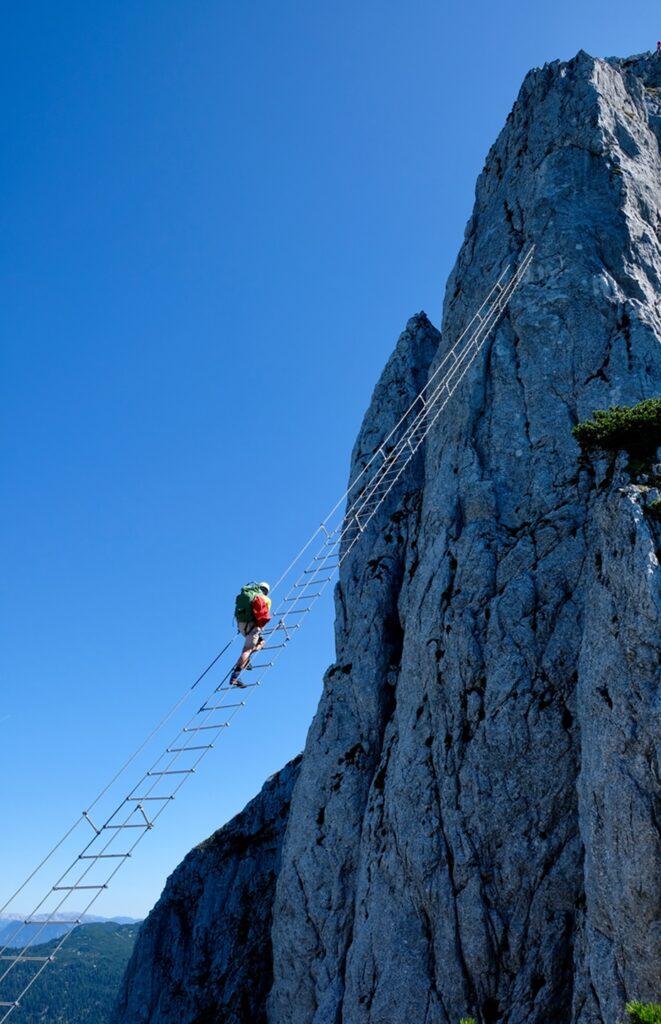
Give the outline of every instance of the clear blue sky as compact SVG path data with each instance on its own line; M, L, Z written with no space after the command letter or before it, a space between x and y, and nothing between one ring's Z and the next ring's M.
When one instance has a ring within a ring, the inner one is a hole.
M350 449L378 374L408 317L422 308L439 323L444 284L470 214L475 178L529 67L586 50L599 56L651 49L661 32L658 4L560 0L553 4L371 0L216 2L33 2L4 6L0 67L3 138L0 265L2 296L1 433L0 765L2 820L0 897L17 883L227 638L236 586L250 577L275 578L345 485ZM183 853L239 810L270 774L301 749L332 651L332 608L327 599L278 668L99 905L100 913L145 914Z

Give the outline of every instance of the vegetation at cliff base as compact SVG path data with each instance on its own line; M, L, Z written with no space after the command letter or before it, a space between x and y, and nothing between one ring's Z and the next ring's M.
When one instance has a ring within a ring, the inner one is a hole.
M119 925L112 923L82 925L74 929L53 962L48 965L21 1002L20 1011L16 1011L17 1024L29 1024L107 1024L118 991L119 985L133 948L140 925ZM0 986L0 1000L12 1000L35 973L31 964L18 964ZM49 956L56 950L58 939L29 948L30 955Z
M585 453L600 449L610 451L626 451L632 456L639 457L652 456L661 444L661 398L651 398L632 406L614 406L607 410L595 410L592 419L578 424L571 431Z
M626 1010L631 1024L661 1024L661 1004L657 1004L636 1002L627 1003Z

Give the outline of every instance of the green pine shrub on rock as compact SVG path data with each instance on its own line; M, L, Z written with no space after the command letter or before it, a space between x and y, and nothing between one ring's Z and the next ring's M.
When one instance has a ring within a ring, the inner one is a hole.
M661 398L651 398L630 407L616 405L607 410L595 410L592 419L578 424L571 431L584 452L588 453L599 449L609 451L625 450L633 457L640 458L651 457L661 445Z
M631 1024L661 1024L661 1004L657 1004L636 1002L631 1002L626 1005L626 1011Z

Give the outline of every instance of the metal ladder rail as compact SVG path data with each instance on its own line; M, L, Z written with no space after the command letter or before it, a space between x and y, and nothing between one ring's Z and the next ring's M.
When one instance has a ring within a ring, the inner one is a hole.
M293 595L296 602L303 600L308 605L312 602L316 601L321 595L321 593L330 580L329 576L319 579L320 573L326 571L322 564L317 564L312 567L312 572L311 577L304 581L303 593L300 595ZM362 526L363 529L371 519L401 475L409 461L413 456L414 450L409 455L395 472L388 484L387 488L383 491L379 499L375 505L370 511L369 517ZM166 794L162 794L153 798L162 804L161 809L157 814L153 816L153 820L149 820L145 814L145 821L139 823L137 827L141 828L141 834L138 840L152 827L156 819L165 808L166 803L175 797L173 792ZM106 850L112 841L114 841L119 830L131 825L130 819L139 812L144 814L144 810L139 803L135 808L131 808L127 818L103 850ZM336 542L328 548L324 553L327 559L337 556L337 545L342 539L336 535ZM177 792L190 775L194 773L196 765L181 771L183 777L176 789ZM160 779L166 775L176 773L171 764L161 772L148 772L144 778L146 778L153 774L158 774ZM85 872L75 885L68 887L57 886L57 888L68 888L70 892L77 891L84 887L82 879L87 872ZM435 421L454 391L454 386L452 392L448 392L445 400L431 422ZM309 595L306 591L312 586L318 586L320 581L323 589L313 595ZM204 746L201 754L197 760L197 764L208 751L213 748L213 743ZM225 727L227 723L217 723L213 728L217 735ZM480 321L480 327L485 327L485 330L480 330L480 334L486 334L486 329L490 330L492 325L490 324L483 325L482 321ZM209 709L209 713L216 710L224 710L227 705L220 705ZM145 798L149 798L149 795L158 784L158 780L153 783ZM104 887L106 887L106 884L97 886L90 886L87 888L99 888L96 899ZM428 431L429 427L420 438L415 447L415 451ZM480 348L476 345L473 356L470 360L471 364ZM174 761L178 758L180 752L186 751L187 747L185 746L178 751ZM503 306L503 302L497 302L498 307L497 312L499 314ZM17 957L16 962L25 962L25 954L21 957ZM439 394L446 382L442 382L437 389ZM129 803L128 797L119 807L124 807ZM240 702L237 708L245 705L245 700ZM308 607L303 614L308 614L312 607ZM119 868L119 866L112 872L110 878L114 875ZM111 828L111 818L105 825ZM424 411L424 415L428 414L429 410L427 407ZM407 440L410 439L411 430L409 431ZM357 535L352 542L351 547L357 539ZM466 371L465 369L459 380L463 377ZM135 787L131 795L135 794ZM347 552L341 557L346 557ZM207 710L204 706L201 710ZM467 347L471 344L469 340ZM103 852L100 856L105 856ZM428 405L433 404L429 401Z
M87 885L82 883L87 874L87 869L74 885L61 886L61 880L48 893L59 890L66 892L60 906L76 891L87 889L95 892L83 914L88 910L93 904L141 840L154 825L160 815L186 781L194 772L196 767L209 750L214 748L215 742L202 745L187 745L185 740L182 748L173 748L171 743L164 753L176 753L175 761L182 752L190 752L194 749L202 751L199 755L194 765L179 772L173 769L155 770L151 769L143 775L141 782L149 778L156 779L142 799L147 799L162 779L169 775L181 774L181 778L174 788L173 793L157 795L154 799L161 804L160 809L149 819L136 800L136 807L131 809L125 821L115 826L114 834L99 855L82 853L76 860L87 859L95 863L102 859L109 858L116 858L119 862L107 877L107 881L103 884ZM340 546L347 533L346 519L342 519L340 527L330 532L326 529L327 537L318 554L314 556L303 575L307 574L310 578L305 581L305 586L300 588L304 594L297 595L293 604L297 603L304 595L309 606L298 613L304 616L309 614L313 603L321 597L323 591L331 580L334 572L345 558L360 534L358 532L347 550L341 553ZM477 355L488 333L492 328L493 324L484 324L485 330L478 333L484 335L479 344L475 344L470 360L463 370L452 388L448 393L424 432L398 469L393 475L387 486L380 496L378 503L371 511L363 526L363 530L392 489L431 427L445 407L451 396ZM140 834L133 844L131 849L121 854L109 854L105 852L120 832L125 828L131 827L130 819L139 811L144 815L144 821L137 824ZM220 692L223 688L223 683L215 688L205 703L189 721L193 723L200 713L204 713L208 716L218 710L224 710L231 705L215 705L211 707L206 706L215 693ZM103 833L111 828L114 818L122 808L127 806L130 798L126 798L99 830L90 822L95 830L95 835L86 849L90 847ZM264 633L272 635L279 629L295 629L301 623L286 625L284 618L294 613L294 609L284 609L282 619L273 627ZM511 293L518 284L528 266L534 250L530 250L528 260L522 266L519 273L513 276L512 281L516 280L515 286L507 290ZM0 1008L7 1007L7 1012L0 1020L0 1024L4 1021L18 1004L17 1000L11 1003L0 1003ZM207 726L219 736L229 723L230 722L217 723ZM22 949L22 953L10 958L13 965L22 962L29 962L29 958ZM22 998L35 979L47 965L48 960L41 964L38 973L22 991L18 999ZM193 727L185 726L180 732L173 742L177 742L184 732L198 732L202 725ZM280 649L271 662L264 668L268 670L292 637L287 634L286 640L283 644L279 645ZM247 698L234 705L230 720L246 704ZM307 589L314 585L318 586L318 591L311 595L306 593ZM506 304L499 301L495 304L498 308L498 317ZM334 560L335 564L329 569L324 563ZM57 948L59 949L68 936L68 932L62 939ZM320 572L327 571L327 576L319 579ZM260 679L251 686L260 686L262 679ZM470 338L466 345L467 350L473 342ZM444 384L442 383L436 390L439 394ZM129 796L135 796L136 785ZM409 429L408 434L409 441L413 432ZM481 317L480 328L484 325ZM425 409L424 415L428 414L429 410ZM289 591L295 590L296 584ZM381 479L383 483L383 473Z
M375 502L376 486L362 507L349 510L348 516L358 522L360 533L365 528L392 489L426 437L429 431L452 397L499 319L530 265L534 251L533 247L509 282L503 293L463 353L461 362L454 365L438 385L433 397L429 399L425 412L417 417L417 421L402 439L398 455L405 451L405 447L412 435L416 435L415 440L400 467L393 476L385 481L385 485ZM420 431L420 425L426 417L427 422ZM372 501L374 505L368 505L368 501ZM352 547L357 537L352 540ZM343 553L343 557L347 554L348 550Z
M424 406L427 400L425 396L435 385L435 380L450 360L456 361L466 335L472 333L473 329L481 323L484 318L484 310L493 303L494 299L503 289L503 283L512 265L511 261L503 271L463 330L440 362L419 394L415 397L410 405L375 451L366 464L350 484L345 497L355 488L364 474L380 456L386 457L389 443L404 422L419 403ZM333 512L338 508L339 504L334 507ZM534 251L534 244L529 251ZM329 516L323 522L328 522Z
M153 826L153 818L141 817L143 809L137 801L123 822L115 824L113 820L117 817L122 808L129 808L129 802L126 798L99 829L90 821L95 834L72 863L58 879L14 934L11 944L27 923L37 928L37 932L31 936L29 942L25 943L26 948L36 944L41 934L53 915L59 913L73 893L85 889L96 889L96 899L107 885L109 877L90 886L85 880L93 868L102 859L109 859L113 856L107 853L108 849L125 828L138 828L140 832L138 839ZM62 891L64 894L46 916L46 920L38 920L37 915L53 893ZM21 956L7 957L11 964L0 977L0 981L4 980L17 961L25 960L25 948ZM75 880L67 877L79 867L82 860L91 862L81 872ZM105 844L98 855L91 852L95 844L105 840ZM165 802L175 795L171 793L158 796L159 802ZM180 781L184 781L193 772L188 768ZM216 732L220 732L225 723L217 723ZM122 855L119 859L127 859L131 850ZM137 815L140 821L129 820ZM150 773L145 773L142 778L147 778ZM207 750L212 747L214 743L209 743ZM116 872L112 870L110 878Z
M388 486L381 495L378 506L370 510L361 521L363 529L367 526L380 506L392 489L406 467L449 402L482 348L495 324L507 305L511 296L518 286L530 264L534 253L530 252L527 258L511 281L499 309L495 310L493 317L489 323L476 339L460 367L452 367L457 370L456 377L452 382L441 402L429 404L429 410L433 409L434 414L429 420L423 431L417 438L414 446L402 464L395 478L388 482ZM437 391L439 396L446 384L439 384ZM350 548L343 554L344 558Z
M433 392L426 399L425 406L418 414L415 420L400 440L397 452L390 457L394 459L401 454L402 449L410 445L411 441L416 441L421 427L445 389L447 395L451 397L456 387L455 380L464 376L463 368L465 359L472 359L471 353L480 348L490 333L506 307L511 296L518 286L529 266L534 253L534 246L531 246L520 265L505 286L499 286L498 294L488 310L478 318L479 323L476 329L466 341L460 354L440 381L436 382ZM425 429L422 436L426 436L427 431Z
M59 912L74 892L86 888L98 889L95 900L108 883L108 878L92 887L86 885L85 881L91 869L102 859L115 858L107 851L125 828L139 828L140 834L133 846L153 827L156 820L184 783L194 772L202 758L215 744L220 735L247 700L232 702L232 713L222 722L208 723L213 712L230 706L225 705L209 707L209 703L219 691L229 692L225 684L231 669L224 678L161 754L99 829L86 814L84 815L95 833L82 851L61 875L24 922L18 925L10 941L19 935L27 922L38 929L25 944L22 955L6 957L11 964L0 976L1 983L16 963L26 961L26 949L36 944L52 915ZM142 817L144 810L136 798L136 791L146 785L145 801L150 798L163 805L151 818ZM43 921L37 920L36 916L54 891L63 891L64 895ZM177 785L168 792L154 796L154 790L163 778L177 774L182 776ZM202 750L195 762L179 772L174 767L175 759L184 754ZM191 743L194 734L202 728L209 729L213 734L208 743L201 745ZM66 878L78 867L81 860L90 861L88 865L70 885ZM300 626L290 622L285 630L286 636L280 647L284 648ZM176 754L162 770L159 764L168 753ZM94 845L101 842L103 837L106 841L98 855L92 852ZM129 811L122 822L118 819L123 808ZM261 684L260 679L249 686L255 687ZM127 851L127 856L116 859L126 860L131 851ZM0 952L4 954L8 948L7 944ZM275 629L282 628L279 622Z
M232 717L246 702L246 698L230 705L220 705L209 706L210 696L186 724L176 738L170 744L132 790L128 797L124 799L100 829L96 828L89 817L85 815L95 834L79 856L68 868L33 911L28 920L36 926L41 923L35 920L35 916L55 889L64 889L64 881L82 858L96 863L101 857L108 858L112 856L106 852L111 843L115 841L120 831L129 827L138 827L144 832L150 829L168 801L177 794L173 792L162 793L153 797L153 792L161 779L167 775L180 773L183 777L176 789L193 774L200 760L214 745L222 730L228 726ZM143 821L140 817L144 810L135 798L136 790L143 787L151 776L159 776L148 786L145 798L160 802L164 805L158 813ZM234 709L228 720L214 724L195 723L201 712L207 720L212 712L230 707ZM202 753L194 764L180 771L174 768L174 762L180 755L201 749ZM201 746L190 743L190 738L201 728L211 729L214 733L213 740ZM106 835L111 828L114 832L99 855L94 855L88 851L93 844L98 841L100 835ZM299 625L291 622L286 625L284 642L277 647L284 648L293 637ZM84 879L89 872L85 870L72 885L66 887L73 891L83 888ZM34 945L48 922L47 919L26 945ZM175 753L176 757L171 759L169 764L161 768L159 763L167 753ZM123 808L127 808L129 812L124 821L116 823L118 816ZM69 897L65 896L51 913L57 913ZM13 961L26 960L25 952L22 957L7 957ZM214 694L224 688L222 682L220 687L214 687ZM279 629L286 624L279 622L275 628ZM255 686L261 684L261 679L257 683L249 685ZM5 971L0 980L4 978L9 971ZM183 733L191 733L187 739ZM19 933L23 926L19 925L17 929ZM138 822L129 820L138 817Z
M364 487L362 491L353 502L349 512L350 517L356 505L365 503L365 498L369 499L383 477L391 471L395 474L394 468L415 429L425 417L443 389L455 373L470 350L476 336L483 335L491 329L495 317L499 316L506 303L504 296L507 286L502 284L506 269L470 322L468 327L449 351L441 362L428 383L409 409L409 414L418 402L422 406L388 453L384 455L384 462L377 468L373 478ZM439 371L449 362L451 357L452 361L445 374L438 380ZM474 330L470 331L470 324L474 325Z
M471 321L475 329L469 334L466 328L460 337L463 341L460 354L456 355L446 374L438 381L438 369L423 390L429 390L433 382L433 390L424 403L423 407L405 429L401 437L395 441L393 447L364 489L354 501L345 514L339 536L335 530L340 546L355 522L358 534L352 541L352 545L390 492L429 431L429 426L424 427L424 422L436 405L445 389L446 395L441 407L445 407L473 359L497 322L528 267L534 252L534 246L530 246L520 267L504 286L502 282L509 268L504 271ZM295 583L285 601L297 588L302 586L308 567ZM450 351L456 353L458 346L456 342ZM447 364L449 352L440 365ZM408 414L415 406L417 399L409 407ZM404 462L399 466L402 454L406 454ZM341 561L348 551L339 556ZM436 414L431 422L436 422ZM388 436L393 439L393 432Z
M419 438L412 449L409 443L419 430L421 424L435 405L444 388L448 394L447 401L455 389L450 390L452 378L457 375L475 344L475 338L485 338L504 309L509 297L503 298L504 289L500 287L494 301L483 317L472 319L476 324L475 330L465 342L461 352L444 376L436 385L434 391L397 441L365 488L347 511L340 530L335 533L338 548L355 523L360 534L392 489L418 448L428 430ZM310 571L308 566L293 585L283 602L302 600L310 596L305 588L313 586L318 577L311 575L306 583L305 574ZM346 550L340 557L341 562L346 555ZM297 596L295 592L300 588L302 593ZM321 562L319 572L323 571Z
M74 893L88 888L96 891L83 913L87 912L147 832L152 829L161 813L195 771L202 758L214 747L217 740L234 716L247 703L247 698L228 704L208 704L220 692L229 692L226 682L231 670L226 673L221 685L215 688L200 708L189 720L101 827L97 828L88 817L89 823L95 833L79 855L69 866L25 921L38 928L25 945L22 953L7 958L11 965L0 975L0 981L4 980L15 965L29 960L24 950L36 944L53 914L58 914ZM280 622L264 633L271 634L283 629L285 638L273 660L264 668L268 670L299 628L301 623L286 622L287 618L300 613L298 608L284 610ZM85 880L98 861L115 858L120 862L101 882L90 885ZM137 839L124 854L112 854L107 851L123 831L129 828L140 830ZM43 921L37 920L36 916L44 904L55 890L65 893ZM165 793L153 794L162 779L172 775L181 775L179 781ZM176 769L174 765L182 754L201 751L186 769ZM202 729L209 729L213 734L208 743L201 745L190 743L191 738ZM222 722L210 723L209 719L215 711L232 708L232 713ZM155 813L148 817L142 803L149 799L160 805ZM81 860L90 862L74 880L67 877L78 867ZM99 853L93 853L93 846L104 843ZM164 767L161 762L169 754L174 754ZM261 685L263 677L248 686L255 687ZM140 800L136 794L139 789L146 789ZM127 812L122 821L118 819L123 809ZM331 579L328 574L323 584L324 588ZM326 560L332 556L332 552L326 552ZM306 603L311 601L310 595L306 595Z
M279 584L294 566L302 555L333 519L335 515L342 507L353 489L357 486L376 460L381 456L385 457L385 453L390 441L418 403L422 402L427 391L434 386L434 380L450 359L456 359L456 354L466 334L470 332L475 324L481 320L483 310L492 300L494 295L503 289L503 281L513 265L511 260L501 273L476 312L436 368L428 381L386 437L377 448L351 482L345 492L323 520L321 526L313 533L292 563L278 581ZM534 252L533 244L528 252Z
M503 289L485 317L481 319L474 333L465 344L462 353L441 380L421 411L415 417L366 488L347 511L340 528L335 530L336 542L338 549L355 525L356 532L340 555L340 565L387 497L415 454L440 413L436 414L420 435L420 425L435 407L444 388L447 392L440 411L446 406L456 388L506 306L513 288L503 297ZM297 600L293 592L305 583L296 581L285 600ZM452 377L458 377L457 383L452 383ZM415 437L415 444L408 443Z
M452 364L422 408L415 417L389 454L387 460L378 469L374 477L353 503L346 514L349 519L355 519L360 526L363 516L375 500L380 504L378 493L386 485L390 491L392 484L398 480L401 474L397 468L401 458L405 457L407 465L410 460L407 456L419 447L419 439L423 439L427 432L424 428L425 421L445 390L448 395L451 393L452 379L459 373L475 342L475 338L487 335L504 307L502 298L500 298L467 342L456 362Z
M445 366L459 363L463 357L462 349L469 349L474 331L483 329L488 312L496 305L500 306L503 293L506 289L504 282L512 266L511 261L501 273L474 315L436 368L426 384L350 484L343 498L347 498L351 491L356 488L364 477L368 476L358 496L350 502L349 506L354 505L367 488L374 485L376 478L382 480L386 472L392 469L392 453L398 442L392 443L397 433L418 406L422 404L422 412L426 409L431 399L425 395L438 390L438 377ZM339 524L332 526L333 518L340 508L343 499L341 498L303 548L300 555L313 543L315 537L325 534L326 537L335 535ZM531 245L524 258L528 261L534 252L535 245ZM348 513L342 512L340 524L346 521ZM383 464L373 467L379 458L383 458ZM420 417L419 409L414 418L419 421ZM296 558L289 568L293 568L298 560ZM406 427L404 432L408 435L410 428ZM369 477L370 469L373 475Z
M132 854L137 845L153 826L160 815L192 773L187 769L171 794L164 794L158 799L162 806L150 819L135 823L130 820L138 811L137 807L132 809L124 821L113 827L112 822L119 812L127 803L126 798L99 830L90 822L95 834L73 863L63 874L25 921L34 926L39 926L37 933L32 936L20 953L4 958L10 963L0 977L0 981L5 980L12 969L19 963L40 962L38 958L30 958L25 950L36 944L40 934L48 923L53 923L51 916L58 913L75 892L86 890L93 890L94 894L81 912L81 918L88 912L114 876ZM116 867L104 878L104 882L91 885L84 884L83 880L95 862L111 858L119 860ZM123 829L138 827L139 835L129 848L121 854L115 855L106 852ZM0 1002L0 1009L6 1008L7 1012L0 1018L1 1024L15 1008L41 972L48 965L46 960L39 968L33 977L12 1002ZM42 905L55 891L63 891L64 895L43 921L35 918ZM66 877L81 859L92 862L88 868L84 870L75 883L66 886L62 884ZM98 854L89 853L91 848L109 829L113 829L111 836ZM180 732L173 742L177 742L182 735L188 730L200 712L198 712ZM218 723L211 726L217 738L228 723ZM215 741L205 744L197 763L214 747ZM234 715L246 702L247 698L238 703L234 710ZM57 948L59 949L70 933L66 933L62 938ZM215 687L213 693L225 689L222 682L219 687ZM150 776L150 770L142 776L142 782ZM209 714L212 710L202 707L200 711L206 710ZM261 684L260 680L251 686L257 686ZM289 629L298 628L290 625ZM181 747L183 750L192 748Z
M474 316L458 341L444 358L439 366L439 370L448 359L452 353L456 351L462 338L470 327L471 323L482 322L483 318L483 312L493 294L502 290L501 283L507 271L507 268L501 275L498 281L481 305L478 311ZM327 566L317 566L317 571L316 575L309 577L305 582L306 585L301 594L295 596L299 605L304 599L307 603L310 599L309 588L317 584L320 578L320 574ZM334 551L326 552L328 558L332 557ZM393 479L393 483L400 475L396 473ZM164 771L173 770L171 765ZM294 612L298 609L291 609ZM430 384L425 387L429 388Z
M86 828L89 823L89 811L93 810L118 782L138 756L145 750L172 717L182 708L205 677L212 671L236 638L236 633L224 647L211 661L193 683L168 710L165 715L142 741L105 786L97 794L87 807L54 845L42 860L30 873L0 908L1 914L14 904L17 898L45 867L53 857L74 834L84 822ZM6 944L0 951L2 953L8 948Z

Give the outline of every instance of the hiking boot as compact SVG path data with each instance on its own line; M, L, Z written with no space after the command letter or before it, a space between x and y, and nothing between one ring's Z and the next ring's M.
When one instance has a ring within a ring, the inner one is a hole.
M246 688L246 684L241 681L238 674L230 677L229 685L233 687L242 688Z

